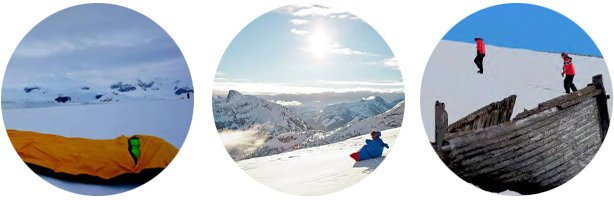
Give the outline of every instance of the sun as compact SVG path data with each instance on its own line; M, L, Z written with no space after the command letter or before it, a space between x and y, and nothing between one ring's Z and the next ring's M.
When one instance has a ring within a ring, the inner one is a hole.
M318 29L309 36L309 45L310 45L309 49L310 51L315 57L320 58L324 57L329 46L330 46L330 42L328 34L322 29Z

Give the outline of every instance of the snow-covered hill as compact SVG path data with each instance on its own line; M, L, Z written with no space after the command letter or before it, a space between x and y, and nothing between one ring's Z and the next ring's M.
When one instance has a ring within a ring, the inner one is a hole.
M489 45L486 40L486 56L484 60L484 75L476 74L477 68L473 62L475 55L475 44L442 40L435 49L426 67L422 81L420 99L422 119L426 132L430 141L434 141L434 106L436 100L443 101L446 105L450 124L478 109L513 94L517 95L516 103L512 116L516 116L521 110L535 108L539 103L564 94L562 71L563 62L559 53L536 52L531 50L503 48ZM570 55L573 59L576 75L573 81L578 89L582 88L591 82L593 75L603 74L604 85L607 93L612 95L612 84L604 58ZM611 114L612 100L608 100L608 107Z
M226 129L237 130L243 130L253 128L259 125L264 126L259 130L265 130L275 135L292 131L301 131L311 129L309 125L284 106L249 95L243 95L237 91L231 90L228 94L226 98L221 97L213 98L213 113L216 126L218 131Z
M383 157L356 162L349 157L350 154L359 150L365 143L365 139L370 138L369 134L355 137L339 142L327 145L303 149L275 155L244 160L236 163L248 174L256 180L269 187L282 192L298 195L320 195L332 193L349 187L360 181L377 168L385 158L393 147L400 130L400 127L382 132L382 138L390 147L390 149L384 149Z
M135 102L108 104L71 106L59 106L40 108L2 110L5 128L55 134L70 137L78 137L94 139L112 139L122 135L130 136L135 134L152 135L163 139L180 149L185 141L192 119L194 100L158 100L160 101ZM128 191L140 186L139 184L115 185L107 185L87 184L62 180L41 176L45 180L62 189L84 195L110 195Z
M342 126L353 122L371 117L384 112L391 108L396 104L391 104L387 102L379 96L371 96L356 102L335 104L324 107L321 111L311 118L309 120L315 128L323 130L332 130Z

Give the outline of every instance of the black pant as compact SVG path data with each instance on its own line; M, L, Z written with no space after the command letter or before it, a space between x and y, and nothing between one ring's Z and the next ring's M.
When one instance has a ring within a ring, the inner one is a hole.
M578 91L573 83L573 81L574 75L566 75L565 79L564 80L564 88L566 92L566 93L570 93L570 87L573 92Z
M483 71L483 60L485 56L485 54L482 54L478 53L474 60L474 62L477 66L479 70L479 73L482 73Z

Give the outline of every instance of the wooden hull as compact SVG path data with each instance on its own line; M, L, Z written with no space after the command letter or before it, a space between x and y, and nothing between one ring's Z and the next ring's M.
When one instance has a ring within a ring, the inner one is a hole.
M591 160L599 149L607 131L607 126L601 123L608 122L607 107L603 107L606 97L602 87L592 85L574 93L562 96L543 103L537 108L520 113L514 120L494 125L489 127L457 132L445 133L443 145L439 148L435 143L433 146L439 156L448 167L461 178L487 191L498 192L506 190L512 190L524 194L534 194L549 190L565 183L579 173ZM603 119L604 111L607 119Z

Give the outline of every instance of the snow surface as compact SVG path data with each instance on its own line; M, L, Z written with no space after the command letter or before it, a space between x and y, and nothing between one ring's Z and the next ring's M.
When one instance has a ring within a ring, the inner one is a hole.
M390 149L384 149L383 157L356 162L349 157L350 154L359 150L365 143L365 139L370 138L370 135L363 135L348 139L344 141L326 145L302 149L264 157L260 157L238 161L237 164L250 176L262 184L279 191L291 194L307 196L329 194L350 187L364 178L378 167L386 157L395 142L401 128L387 130L382 132L382 138L390 147Z
M512 49L486 45L486 56L484 60L484 74L477 74L477 68L473 61L476 54L475 44L442 40L437 46L427 64L422 80L420 100L422 119L429 141L434 142L434 107L436 99L445 103L450 124L480 108L514 94L518 95L512 118L525 109L532 109L542 102L564 94L562 71L563 62L559 53L550 53L519 49ZM593 75L602 74L605 88L607 94L612 94L612 85L604 58L570 55L573 59L575 71L574 83L578 89L584 88L587 84L591 83ZM608 100L608 109L611 114L612 100Z
M55 134L70 137L79 137L95 139L112 139L122 135L129 136L137 134L144 135L152 135L163 139L180 149L183 144L189 130L192 119L193 107L193 100L166 100L103 104L74 106L59 106L39 108L15 109L2 110L4 122L7 129L13 129ZM41 176L45 180L58 187L71 192L87 195L110 195L128 191L140 186L139 184L107 185L87 184L67 181Z

